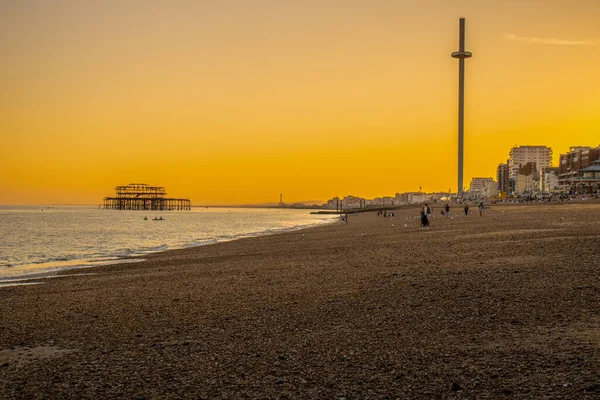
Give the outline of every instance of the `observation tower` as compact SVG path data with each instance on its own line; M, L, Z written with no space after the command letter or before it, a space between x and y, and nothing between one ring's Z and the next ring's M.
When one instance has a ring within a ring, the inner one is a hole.
M454 52L450 55L454 58L459 59L459 100L458 123L458 197L462 199L463 193L463 171L464 149L464 87L465 65L465 59L472 57L472 53L465 50L465 18L460 17L459 21L460 25L459 32L459 51Z

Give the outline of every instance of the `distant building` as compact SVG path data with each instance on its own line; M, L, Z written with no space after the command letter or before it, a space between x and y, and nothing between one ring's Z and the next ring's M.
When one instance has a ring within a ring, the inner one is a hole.
M494 197L498 195L498 185L493 178L489 177L490 178L472 178L470 185L469 193L469 197Z
M382 197L382 198L384 206L394 206L395 204L394 197L386 196Z
M409 204L422 203L427 201L427 194L420 192L406 192L401 194L396 194L395 200L396 204Z
M552 167L552 149L546 146L518 146L511 149L509 153L509 158L508 162L509 166L509 179L516 181L519 171L519 167L528 163L534 163L536 170L546 167Z
M559 166L559 185L561 190L569 192L574 191L593 191L593 183L583 177L584 169L593 165L595 161L600 159L600 146L595 148L580 146L572 147L568 153L560 155Z
M600 159L598 159L589 166L581 170L582 174L579 182L587 193L600 193Z
M542 193L551 193L559 190L559 167L546 167L539 170L539 191Z
M326 206L327 209L333 209L338 210L340 206L340 201L339 197L335 197L327 201Z
M441 201L442 198L446 198L448 195L448 193L444 193L439 192L435 193L431 193L426 196L427 198L427 200L434 202Z
M506 193L510 192L509 173L509 163L503 163L498 165L496 178L498 186L498 191Z
M362 208L366 206L366 202L365 199L359 197L353 196L345 196L341 201L341 208L344 209L357 209Z
M519 166L517 175L515 181L515 194L520 195L537 193L539 188L539 183L536 185L539 179L539 175L538 175L535 162L530 162Z

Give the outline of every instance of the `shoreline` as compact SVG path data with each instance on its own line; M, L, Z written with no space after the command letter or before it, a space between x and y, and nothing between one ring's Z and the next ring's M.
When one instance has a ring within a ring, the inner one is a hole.
M89 268L93 275L64 274L42 285L6 287L0 300L0 397L18 398L53 397L131 398L138 397L205 398L515 398L594 398L600 394L597 377L600 373L600 263L597 255L600 242L600 204L544 205L497 206L483 216L432 217L430 230L419 229L414 210L398 210L394 218L377 217L373 212L350 216L349 224L332 224L298 231L151 254L144 263Z
M144 262L152 255L157 255L203 247L216 245L229 242L260 237L274 236L292 232L322 227L338 223L343 224L338 218L332 217L324 222L307 225L300 225L292 228L270 229L261 233L240 235L233 238L219 239L210 239L197 244L192 244L159 250L150 251L129 256L105 256L94 259L81 259L67 260L76 263L82 263L74 265L57 265L50 270L12 276L0 276L0 288L14 286L13 282L23 282L22 285L29 285L28 281L35 280L40 280L57 277L74 275L73 271L86 270L124 264ZM489 205L494 208L503 207L543 207L587 205L600 204L600 200L577 201L525 203L501 203ZM417 219L418 211L423 204L409 204L395 207L354 210L343 212L334 212L326 214L338 215L347 214L351 216L364 213L368 214L385 210L392 211L410 212L414 210L415 216L404 222L410 222L410 219ZM432 203L432 209L436 211L443 207L444 202ZM454 212L462 209L462 204L454 204L452 208ZM23 264L18 267L27 267L40 264ZM477 212L473 207L471 211L473 216ZM430 219L438 217L434 214Z
M50 278L62 275L70 271L75 271L120 264L125 264L146 261L147 256L171 251L184 250L198 247L202 247L244 239L264 236L268 236L329 225L336 222L335 217L318 223L301 225L287 228L268 229L264 231L241 234L234 237L208 239L201 242L196 242L165 249L147 251L129 256L123 256L109 255L96 257L75 259L42 263L19 264L15 268L29 270L29 273L25 272L18 275L4 275L0 273L0 288L11 286L16 286L13 282L19 282L23 285L31 284L26 281ZM39 269L31 267L47 265Z

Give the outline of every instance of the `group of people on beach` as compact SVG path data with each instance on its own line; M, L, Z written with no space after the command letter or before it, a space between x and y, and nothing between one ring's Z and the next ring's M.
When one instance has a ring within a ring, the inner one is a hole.
M429 216L432 210L426 202L423 208L422 206L420 213L421 223L421 228L430 228L429 221ZM442 217L450 217L450 207L447 203L440 212ZM480 201L478 208L479 216L483 216L485 208L484 203ZM464 209L464 214L466 218L468 216L469 208L468 204L465 204Z
M377 216L383 215L383 217L391 217L395 216L394 212L391 212L391 210L388 214L387 210L378 210L377 212Z
M427 229L430 228L429 216L432 212L432 208L426 202L422 208L421 206L420 215L421 228ZM450 206L448 203L441 209L441 217L450 217ZM387 213L387 210L377 210L377 216L389 217L393 217L395 214L392 212ZM484 203L480 202L478 206L479 215L482 216L485 209ZM341 215L341 219L344 223L348 224L348 213L346 213ZM464 204L464 214L466 218L469 212L469 208L468 204Z

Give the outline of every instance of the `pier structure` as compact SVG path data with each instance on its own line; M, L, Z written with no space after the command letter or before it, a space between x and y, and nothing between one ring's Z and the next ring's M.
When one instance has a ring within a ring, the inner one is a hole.
M133 183L125 186L117 186L115 189L116 193L116 197L104 197L104 209L119 210L154 210L158 211L179 210L191 210L191 203L189 199L173 198L168 198L164 187L156 186L150 186L146 184L138 183Z

